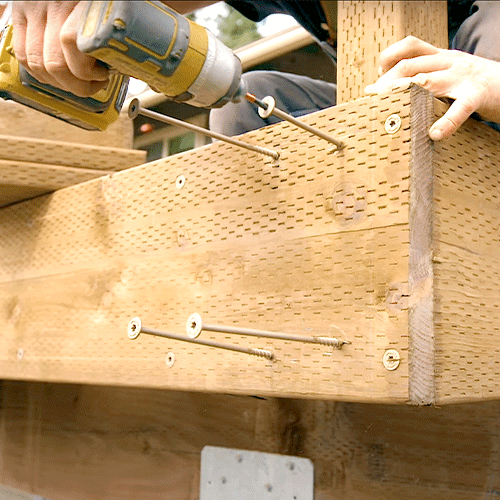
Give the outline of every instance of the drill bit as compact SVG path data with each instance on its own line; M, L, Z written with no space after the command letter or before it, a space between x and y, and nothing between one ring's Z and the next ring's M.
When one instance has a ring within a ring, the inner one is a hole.
M308 132L332 143L337 147L337 150L341 150L345 145L343 142L330 136L315 128L301 121L279 109L275 107L275 100L270 96L265 97L262 101L255 96L247 92L245 99L252 103L256 104L259 108L259 115L263 118L268 118L271 114L283 120L287 121Z

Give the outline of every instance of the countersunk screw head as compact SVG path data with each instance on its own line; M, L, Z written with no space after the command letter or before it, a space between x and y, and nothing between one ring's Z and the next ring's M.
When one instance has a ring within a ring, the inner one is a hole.
M22 360L24 356L24 350L23 348L19 348L17 352L17 358L18 360Z
M399 366L401 359L398 351L394 349L389 349L384 353L383 358L383 363L385 368L390 371L396 370Z
M191 338L197 338L200 334L202 330L202 319L199 313L194 313L189 316L186 325L186 331L187 335Z
M173 352L168 352L166 356L166 366L169 368L173 367L173 366L175 362L175 356Z
M181 189L183 188L186 182L186 177L183 175L179 175L176 180L176 188L180 190Z
M136 317L129 322L127 330L128 336L132 340L137 338L140 334L141 332L142 324L140 318Z
M401 126L402 120L401 122L401 117L397 114L392 114L386 119L385 124L384 126L387 133L392 134L398 132Z

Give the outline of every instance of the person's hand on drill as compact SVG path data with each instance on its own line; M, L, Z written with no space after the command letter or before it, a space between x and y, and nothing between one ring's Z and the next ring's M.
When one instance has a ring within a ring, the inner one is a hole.
M382 93L410 83L414 83L430 91L437 97L446 97L455 100L446 114L434 123L429 132L430 139L439 140L448 137L456 131L472 113L477 112L485 121L500 122L500 63L460 51L440 49L414 37L407 37L384 50L380 57L379 81L365 88L366 93Z
M13 46L16 59L39 81L71 92L82 97L88 97L106 86L109 79L109 71L93 57L79 51L76 42L79 24L84 14L86 6L84 1L15 1L12 6ZM188 13L195 9L214 3L213 0L194 0L190 1L168 1L162 2L182 13Z
M109 74L108 70L92 57L79 51L76 45L76 39L78 24L84 12L85 2L71 1L15 1L12 6L13 40L14 52L18 61L39 81L71 92L82 97L88 97L107 85Z

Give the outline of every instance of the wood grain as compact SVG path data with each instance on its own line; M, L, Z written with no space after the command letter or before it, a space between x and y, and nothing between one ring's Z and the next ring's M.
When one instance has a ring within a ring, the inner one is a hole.
M53 500L105 500L146 498L150 500L196 500L199 496L200 451L207 445L269 452L310 458L315 468L315 499L408 500L495 498L500 490L499 458L500 442L499 428L500 402L489 402L433 407L412 407L287 399L262 399L249 397L142 389L20 382L2 382L0 411L0 482Z
M499 309L500 299L500 197L500 133L476 120L470 120L460 133L436 144L434 187L435 221L434 236L435 258L435 289L437 293L435 302L436 374L437 399L442 402L454 402L484 399L497 399L500 394L500 355L498 338L500 317ZM436 114L440 116L447 107L442 103L437 103Z
M8 136L3 134L0 138L2 145L0 152L0 206L3 206L52 192L59 189L107 175L112 172L129 168L142 164L145 160L145 152L141 151L101 146L77 144L59 141Z
M133 129L131 120L125 115L121 115L117 121L109 126L106 131L87 131L13 101L0 100L0 134L35 139L54 141L63 141L72 143L106 147L112 145L117 148L130 149L133 145Z
M433 194L434 172L434 156L433 145L428 134L433 114L433 99L431 94L415 86L411 88L412 101L411 130L412 128L410 174L411 181L410 198L410 241L409 264L409 346L411 359L409 385L410 401L415 404L433 404L435 400L435 355L434 314L433 225L435 210Z
M1 376L9 378L126 385L281 396L328 397L351 400L404 402L408 400L408 295L410 118L411 98L409 90L400 94L366 98L302 118L345 141L348 146L337 155L325 141L283 123L243 135L241 139L281 151L279 163L221 142L82 184L0 211L0 228L10 239L0 241L0 315L6 329L5 340L0 347ZM278 361L271 363L255 357L144 336L133 342L127 339L126 326L131 317L140 316L146 326L183 334L189 314L199 311L205 321L296 334L337 337L353 342L339 351L311 344L209 334L206 338L273 350ZM396 371L385 370L382 360L387 348L398 348L403 361ZM399 112L403 126L396 134L388 134L383 127L388 115ZM164 362L169 351L175 352L175 365L169 369ZM180 174L186 178L185 186L178 190L176 180Z

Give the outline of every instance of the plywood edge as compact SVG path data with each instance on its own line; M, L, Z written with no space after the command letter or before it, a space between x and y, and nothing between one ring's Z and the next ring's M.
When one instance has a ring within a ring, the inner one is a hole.
M433 266L433 226L434 208L433 197L433 144L429 137L428 132L433 114L433 95L418 86L411 86L411 140L410 183L410 214L409 295L409 398L410 404L429 405L435 403L435 356Z

